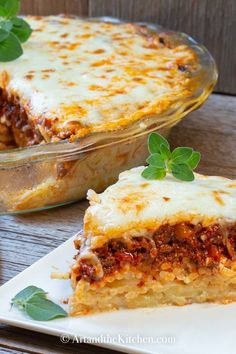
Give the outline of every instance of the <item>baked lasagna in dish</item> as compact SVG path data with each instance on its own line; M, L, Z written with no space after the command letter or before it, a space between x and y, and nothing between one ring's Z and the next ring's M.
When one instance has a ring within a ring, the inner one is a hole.
M196 174L193 182L182 182L169 175L163 180L146 180L141 175L144 167L138 167L122 173L118 182L99 195L90 190L88 194L90 205L85 214L83 231L75 241L75 246L78 251L71 272L71 276L74 292L70 299L71 315L83 314L125 308L150 307L166 304L183 305L192 303L213 302L227 303L236 300L236 182L222 177L207 176Z
M0 74L0 145L2 149L12 147L12 142L21 147L44 143L55 142L67 139L71 141L85 136L91 133L109 131L125 128L128 125L143 118L156 115L166 111L177 102L192 95L197 85L194 74L199 68L198 58L194 50L184 44L173 44L167 33L158 34L144 26L128 23L109 23L69 17L53 16L45 17L27 16L26 19L34 31L29 41L25 43L23 56L13 62L1 63Z

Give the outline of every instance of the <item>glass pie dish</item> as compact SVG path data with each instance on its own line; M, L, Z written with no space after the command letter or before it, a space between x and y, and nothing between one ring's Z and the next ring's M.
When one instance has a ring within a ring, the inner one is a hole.
M217 79L217 72L214 60L206 48L198 44L190 37L182 33L173 32L156 25L147 23L135 23L142 26L155 33L165 35L172 47L186 45L194 52L198 62L197 69L189 73L189 78L194 81L194 87L190 95L170 103L167 108L155 114L151 114L138 120L131 122L126 126L116 130L96 132L92 132L71 142L64 140L9 150L0 151L0 214L13 213L19 213L45 209L81 200L85 197L88 189L92 188L97 192L101 192L109 185L115 182L120 172L145 163L147 155L147 134L153 131L158 131L166 137L171 128L190 112L202 105L213 89ZM116 23L125 23L117 19L104 17L87 19L92 22Z

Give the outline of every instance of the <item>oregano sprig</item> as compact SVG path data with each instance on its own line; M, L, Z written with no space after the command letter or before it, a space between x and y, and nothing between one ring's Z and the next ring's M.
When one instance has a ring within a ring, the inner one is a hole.
M15 60L23 54L22 43L26 42L30 36L32 32L30 25L23 19L16 16L20 9L20 0L1 0L0 3L0 62L5 62Z
M11 304L17 307L28 314L28 316L35 320L41 321L45 321L68 316L64 309L47 298L47 293L42 289L32 285L27 287L21 291L11 300Z
M150 154L146 161L150 165L143 170L142 175L145 179L164 179L167 173L171 173L177 179L184 181L194 181L194 175L193 170L197 167L199 163L201 158L201 154L189 147L178 147L172 151L170 149L169 143L164 137L157 133L150 133L148 140L148 147Z

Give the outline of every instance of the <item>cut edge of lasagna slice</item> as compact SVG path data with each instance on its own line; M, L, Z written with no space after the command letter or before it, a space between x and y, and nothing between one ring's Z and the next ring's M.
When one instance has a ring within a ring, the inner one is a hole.
M86 211L83 231L74 242L78 252L71 270L71 278L74 292L69 301L72 315L78 315L124 308L153 307L170 304L183 305L192 303L213 302L227 303L236 300L236 181L221 177L207 176L196 174L193 182L182 182L169 175L163 180L146 180L140 175L144 167L138 167L122 173L118 182L99 195L89 190L90 207Z

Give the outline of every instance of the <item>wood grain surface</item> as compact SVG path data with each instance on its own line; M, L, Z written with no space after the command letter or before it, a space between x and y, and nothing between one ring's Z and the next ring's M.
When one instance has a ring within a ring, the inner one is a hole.
M84 201L72 205L20 216L0 216L0 285L13 277L66 240L81 228L84 212L88 203ZM214 94L209 99L200 109L192 113L173 129L170 136L171 147L182 145L193 147L202 152L202 160L198 169L200 173L219 174L228 177L236 178L236 97ZM47 335L32 333L28 331L7 326L1 324L0 329L0 353L70 353L93 354L108 353L112 351L87 345L67 344L61 344L59 339Z
M87 16L88 14L88 0L21 0L21 13L24 14L47 15L66 13Z
M215 91L225 93L236 94L236 32L236 0L22 0L22 13L29 13L42 15L62 13L68 13L93 16L112 16L130 20L155 22L173 30L182 31L192 36L200 43L204 44L210 51L216 60L219 70L219 80L217 85Z

